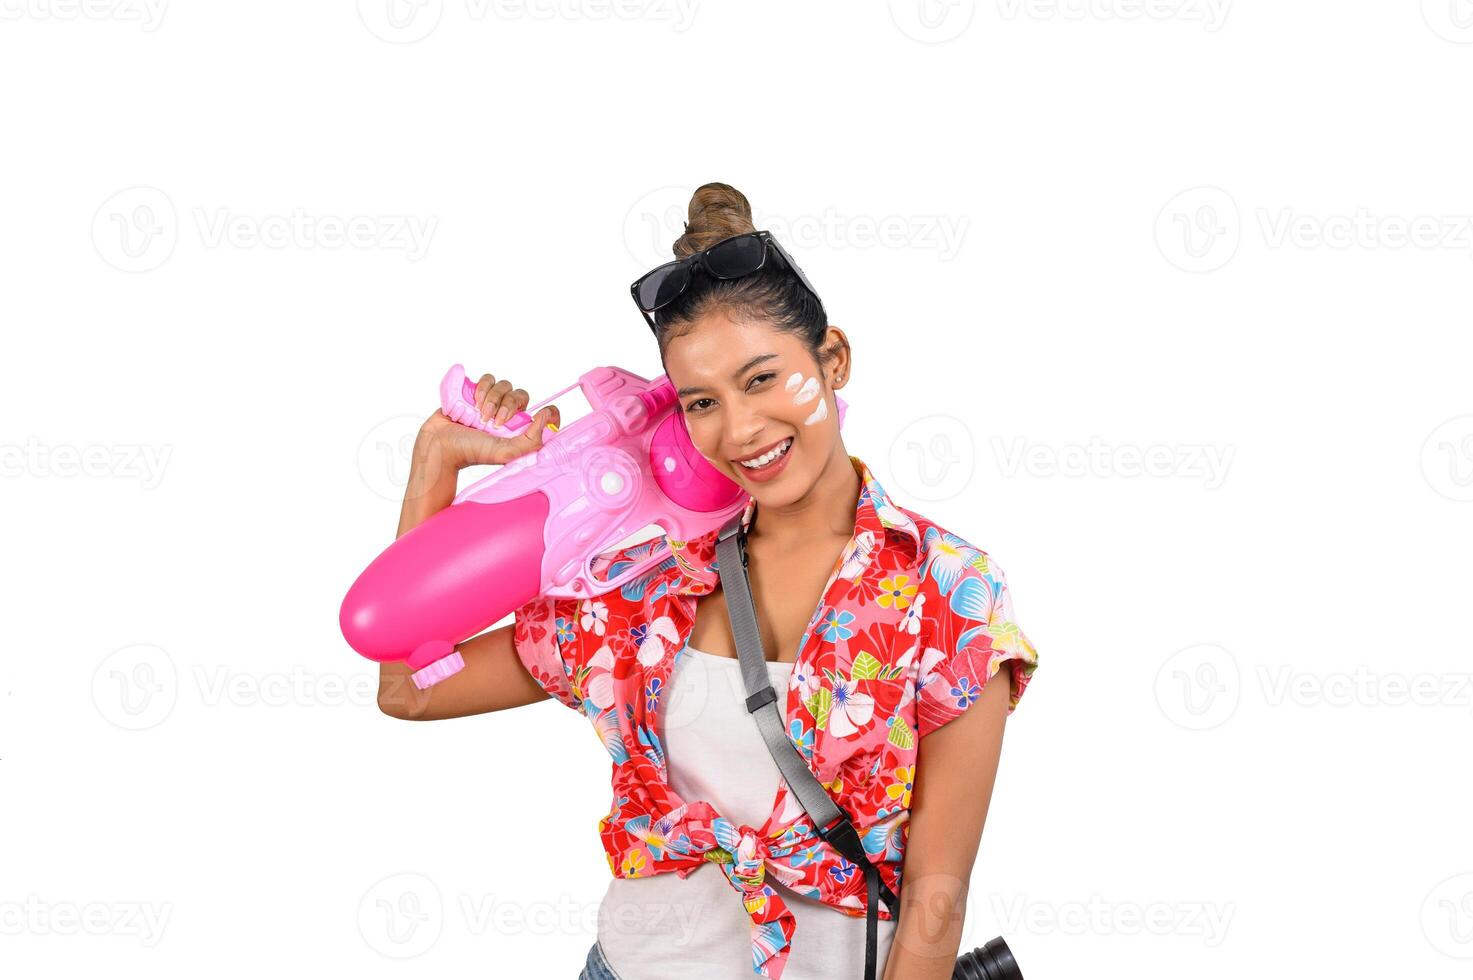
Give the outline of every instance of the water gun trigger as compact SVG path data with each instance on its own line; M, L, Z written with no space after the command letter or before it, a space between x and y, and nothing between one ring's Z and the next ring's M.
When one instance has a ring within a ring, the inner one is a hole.
M654 568L670 558L672 553L663 534L659 538L661 544L650 555L637 561L629 568L625 569L612 579L607 580L594 578L591 571L592 561L600 555L595 554L583 568L581 576L593 594L601 594L622 587L627 583L649 573Z

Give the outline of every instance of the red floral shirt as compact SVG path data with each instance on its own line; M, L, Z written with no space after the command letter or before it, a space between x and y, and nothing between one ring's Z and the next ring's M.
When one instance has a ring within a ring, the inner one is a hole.
M862 482L853 535L839 557L799 646L786 697L779 692L790 739L854 824L883 881L899 896L918 740L963 713L1004 665L1009 670L1011 714L1036 668L1037 654L1015 622L1003 572L984 551L891 501L862 460L849 457ZM766 876L853 917L865 916L865 882L859 868L814 834L811 820L781 778L770 817L758 828L730 822L705 801L680 799L670 786L659 731L663 696L694 623L697 599L719 586L715 530L689 541L667 540L672 554L649 574L594 599L538 597L516 611L514 633L517 655L550 696L586 715L612 759L613 802L598 826L611 871L621 879L676 871L684 879L704 861L718 862L753 922L753 973L780 980L797 922ZM593 571L610 578L655 547L659 538L599 555ZM757 507L752 497L741 515L749 528ZM879 917L893 918L882 902Z

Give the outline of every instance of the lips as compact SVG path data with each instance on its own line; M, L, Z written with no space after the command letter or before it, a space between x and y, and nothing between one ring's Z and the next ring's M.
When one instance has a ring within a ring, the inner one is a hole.
M740 463L758 458L776 448L785 442L791 437L784 437L746 456L733 459L733 462Z

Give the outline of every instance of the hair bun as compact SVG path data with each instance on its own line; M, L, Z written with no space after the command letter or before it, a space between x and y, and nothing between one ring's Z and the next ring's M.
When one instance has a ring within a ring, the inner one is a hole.
M700 186L692 195L682 236L675 241L672 250L677 258L682 258L711 246L727 238L756 230L752 222L752 214L749 201L740 191L728 184L713 182Z

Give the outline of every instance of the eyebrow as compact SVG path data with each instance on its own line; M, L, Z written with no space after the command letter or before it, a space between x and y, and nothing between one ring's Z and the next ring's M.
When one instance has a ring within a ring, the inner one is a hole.
M731 376L734 381L754 367L770 359L778 357L778 353L768 353L754 357L739 367ZM682 398L695 393L707 391L706 387L698 386L681 387L677 392L677 397Z

